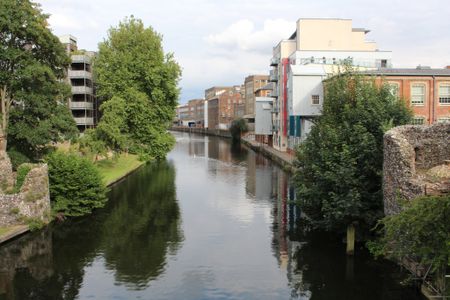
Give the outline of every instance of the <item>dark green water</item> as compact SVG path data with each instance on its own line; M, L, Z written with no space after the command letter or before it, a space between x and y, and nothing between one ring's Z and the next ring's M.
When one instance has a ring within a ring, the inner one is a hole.
M30 234L0 247L0 300L9 299L409 299L422 299L415 290L402 286L398 283L404 276L395 265L382 261L374 261L362 249L357 249L357 256L351 260L346 258L344 245L331 237L305 232L299 222L301 211L288 202L296 196L287 175L265 158L240 146L232 146L229 141L216 138L176 133L177 145L164 162L143 167L113 188L108 205L91 216L51 227L40 232Z

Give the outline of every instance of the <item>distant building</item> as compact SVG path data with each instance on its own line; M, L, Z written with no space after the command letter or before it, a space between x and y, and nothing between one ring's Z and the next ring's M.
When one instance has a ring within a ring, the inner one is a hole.
M391 67L392 52L377 50L376 43L365 40L365 35L370 31L362 28L352 28L352 20L346 19L298 19L296 26L296 31L287 39L280 42L273 50L273 55L270 64L273 68L270 73L270 81L275 83L272 95L274 99L273 110L273 118L274 148L283 151L293 151L296 145L306 138L313 123L313 119L321 114L323 99L323 91L322 80L338 71L341 64L348 63L362 70Z
M245 114L246 118L253 118L254 120L255 114L255 92L259 89L266 85L269 81L269 75L250 75L245 78L245 84L244 82L245 90L245 97L244 101L245 105Z
M428 67L419 66L415 69L381 69L363 72L377 77L378 82L381 82L382 78L390 85L391 93L399 99L403 99L412 110L414 114L413 123L417 125L426 124L432 124L438 122L450 122L450 65L443 69L432 69Z
M213 87L205 90L205 95L207 103L207 124L208 128L213 129L228 129L232 121L235 117L235 108L243 103L241 96L241 86L233 86L231 87Z
M261 143L267 144L272 146L272 108L273 98L269 97L256 97L255 100L255 140Z
M67 82L71 85L72 95L69 100L68 104L78 128L82 132L88 128L92 128L98 123L98 103L95 94L95 86L93 81L92 68L92 60L96 53L91 51L78 50L77 45L77 39L73 36L69 35L65 35L58 38L65 47L66 51L71 56L71 64L67 72Z

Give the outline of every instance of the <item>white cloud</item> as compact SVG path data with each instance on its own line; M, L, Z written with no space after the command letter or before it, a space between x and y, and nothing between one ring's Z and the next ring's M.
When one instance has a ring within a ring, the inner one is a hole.
M259 30L255 30L255 24L251 21L247 19L242 19L232 24L223 31L221 33L208 35L206 40L211 46L222 47L232 50L251 51L267 53L267 50L272 48L274 44L283 38L289 37L290 33L295 32L295 22L291 22L283 19L269 19L264 21L263 28Z
M79 30L83 28L83 26L82 22L78 21L75 19L62 14L54 13L52 14L51 14L48 20L48 21L52 28L55 28L67 30Z

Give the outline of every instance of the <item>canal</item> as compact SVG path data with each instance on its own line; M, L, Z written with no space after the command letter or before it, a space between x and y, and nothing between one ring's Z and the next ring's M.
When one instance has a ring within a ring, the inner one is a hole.
M232 145L229 140L184 133L174 133L178 142L165 161L145 166L112 188L108 205L91 216L65 222L27 235L0 247L0 299L246 299L422 299L416 291L400 284L404 276L395 265L385 261L375 261L363 250L358 248L356 258L346 259L344 243L332 237L308 231L301 221L301 211L290 202L296 198L287 174L262 156L240 145Z

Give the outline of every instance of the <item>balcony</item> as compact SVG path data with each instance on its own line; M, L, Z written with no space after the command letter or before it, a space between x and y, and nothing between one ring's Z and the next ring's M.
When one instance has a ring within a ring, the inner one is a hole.
M274 98L278 98L279 95L277 90L275 86L274 89L271 93L270 97Z
M279 113L279 107L275 105L274 105L272 109L272 113L276 113L275 114Z
M94 118L92 117L74 117L74 119L77 125L83 125L90 126L94 125Z
M72 55L71 58L72 63L85 63L90 64L91 62L91 58L89 56L85 55Z
M279 131L279 127L276 125L272 125L272 132L278 132Z
M84 101L80 102L70 102L69 105L70 109L79 109L92 110L93 108L93 103L91 102L87 102Z
M72 86L72 94L93 94L93 88L85 86Z
M68 73L69 78L81 78L92 79L92 73L84 70L69 70Z
M276 70L272 70L270 71L269 80L271 82L276 82L278 81L278 77L276 72L274 71Z
M270 66L277 66L279 64L279 60L276 58L272 58L270 61Z

